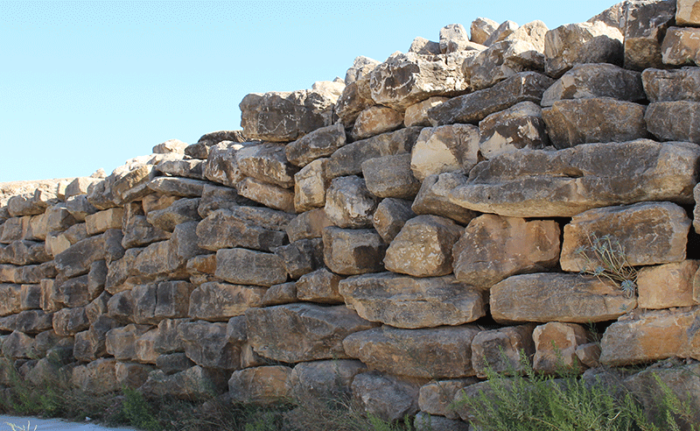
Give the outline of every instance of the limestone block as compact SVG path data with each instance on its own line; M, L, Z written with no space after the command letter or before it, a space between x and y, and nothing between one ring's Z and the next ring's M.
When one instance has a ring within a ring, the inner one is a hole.
M680 69L665 70L661 69L648 69L641 73L644 89L650 102L654 102L677 101L681 100L700 101L700 70L695 67L684 67Z
M107 315L112 318L122 323L127 323L133 320L133 312L135 308L135 305L132 297L131 290L126 290L115 294L108 301L108 310Z
M462 64L462 71L470 87L474 91L490 87L499 82L525 71L544 71L545 61L544 50L528 39L508 39L492 44L488 48L469 58Z
M685 261L657 266L641 268L637 277L638 307L645 309L659 309L692 306L698 303L693 296L694 278L700 266L700 261L694 260L683 260Z
M198 207L200 203L200 198L194 198L192 199L180 199L174 202L169 206L163 209L150 211L147 216L147 221L156 228L168 232L172 232L178 224L193 221L199 221L201 218L198 213Z
M379 203L373 217L373 225L375 229L387 244L391 243L396 236L407 221L416 216L411 209L412 201L390 198L386 198Z
M700 312L698 307L670 310L658 310L640 311L624 319L619 320L608 327L603 335L601 343L602 350L600 361L603 365L616 366L648 362L672 357L689 358L697 359L700 355L700 343L695 322Z
M211 213L219 209L231 209L250 202L246 198L240 197L235 189L227 187L212 185L208 185L204 187L202 197L198 208L198 212L201 218L205 218Z
M120 390L121 386L117 380L116 375L117 360L112 358L101 358L84 365L80 365L73 368L71 380L72 386L88 394L101 395Z
M418 192L421 184L414 175L411 168L411 154L399 154L369 159L362 163L363 174L367 189L375 196L383 198L413 199Z
M457 124L431 128L423 128L411 152L411 168L415 177L421 181L431 175L460 170L467 173L478 162L479 140L479 131L476 126L464 124Z
M130 218L124 228L125 234L122 241L122 246L127 249L146 246L152 243L166 240L170 238L170 233L157 228L147 221L146 216L141 215L137 215Z
M351 386L354 398L359 402L366 412L388 422L398 421L407 416L411 416L418 412L418 398L420 385L412 380L404 379L387 374L376 372L360 373L355 377Z
M241 143L229 141L224 141L214 145L209 148L209 153L204 168L203 174L205 178L213 182L222 184L229 187L235 187L245 176L239 169L236 157L237 152L253 143Z
M86 215L92 214L98 211L89 201L87 195L80 195L78 196L74 196L66 199L65 204L65 208L74 219L78 222L84 222Z
M456 394L460 392L465 387L477 383L478 379L471 377L466 378L432 381L420 387L418 402L421 411L432 415L443 416L450 419L460 419L452 405Z
M415 278L386 272L378 274L370 274L347 278L339 282L339 292L344 298L348 307L355 310L361 317L370 321L379 322L396 327L413 329L417 328L436 327L444 325L459 325L474 321L485 315L485 303L483 294L470 286L456 282L453 276L429 278Z
M299 214L287 224L286 231L290 242L295 242L302 239L322 238L323 228L334 225L327 216L324 209L316 209Z
M22 289L20 284L1 283L0 286L0 316L6 316L18 313L22 311L21 292Z
M300 90L293 92L270 92L262 94L247 94L239 105L241 112L241 125L243 129L243 135L249 140L261 140L273 142L289 142L297 139L310 132L333 123L332 112L338 96L314 90Z
M290 395L300 400L307 399L336 399L351 394L351 382L357 374L366 371L366 367L362 362L355 360L342 359L338 360L328 360L300 363L294 366L288 380Z
M157 165L156 169L163 174L169 176L191 178L200 180L205 179L203 173L205 162L201 160L191 159L189 160L177 160L165 161Z
M479 164L471 171L469 181L452 187L449 197L453 203L471 210L517 217L569 217L591 208L647 201L670 201L691 203L691 190L694 185L691 173L700 151L690 143L658 143L647 139L623 143L588 144L554 152L542 150L525 150L515 153L506 153Z
M159 354L154 348L156 340L158 336L158 331L155 327L144 334L135 341L135 351L133 360L144 364L154 364L155 366ZM145 382L145 378L142 380Z
M92 296L88 287L88 275L84 275L75 278L67 279L61 277L56 280L52 294L51 300L64 306L69 307L84 307L98 295Z
M3 227L0 238L0 243L9 244L14 241L21 240L26 236L29 229L29 217L13 217L8 219L1 225Z
M105 259L105 240L104 235L98 235L83 239L75 243L71 247L54 257L56 269L66 277L72 277L88 273L92 262Z
M375 105L367 108L360 112L355 121L351 134L354 140L358 140L366 138L395 130L403 126L404 121L404 117L403 113L388 107L379 105Z
M470 42L465 28L460 24L450 24L440 29L440 42L439 40L440 50L442 53L453 52L460 50Z
M323 266L323 244L319 237L314 239L308 239L300 240L288 245L275 248L273 252L282 258L288 275L293 279L297 279L304 275L313 271Z
M139 255L145 249L139 248L134 248L126 251L123 258L109 263L107 276L105 282L105 291L112 295L126 289L125 283L129 276L134 273L134 265Z
M152 193L147 195L142 198L141 205L143 212L146 216L151 212L161 210L167 208L183 197L171 195L163 195L155 193ZM138 209L138 205L136 202L136 213L141 213Z
M169 263L170 244L168 240L151 244L145 248L135 257L132 267L128 274L140 276L144 280L152 280L170 273L171 269ZM107 288L108 292L113 289Z
M484 43L485 46L490 46L496 43L500 42L504 40L515 32L519 27L519 25L513 21L507 20L500 24L496 28L487 39Z
M457 280L481 289L487 289L502 280L513 275L540 271L556 266L559 260L561 231L558 224L552 220L536 220L528 221L522 218L504 217L491 214L485 214L472 220L453 249L454 271Z
M678 0L676 5L677 7L675 17L676 24L683 26L696 26L700 25L700 10L698 7L698 2L695 0Z
M549 322L554 321L574 323L586 323L613 320L633 310L637 305L636 297L629 298L619 287L608 282L601 281L593 277L576 274L545 273L512 276L493 286L490 291L490 303L492 317L499 323L518 322Z
M192 292L189 302L189 317L196 319L201 319L211 321L227 321L231 317L243 315L248 308L261 306L261 300L267 289L258 287L234 285L223 283L209 282L201 285Z
M468 424L460 420L446 418L439 416L433 416L423 412L419 412L414 416L413 426L416 431L468 431L473 428Z
M19 359L28 359L37 357L36 356L35 338L19 331L14 331L2 341L2 353L4 357L14 360Z
M55 283L54 279L42 279L40 283L41 289L41 293L40 304L42 309L46 312L51 312L56 311L62 308L62 304L58 303L51 298L55 289Z
M352 275L381 271L385 268L382 263L384 258L387 246L373 229L341 229L334 227L327 227L323 231L324 262L331 271L343 275Z
M564 229L564 237L562 245L561 266L564 271L594 270L597 265L603 264L599 258L589 250L585 252L588 259L576 250L582 246L588 247L593 237L602 238L607 235L612 238L611 242L615 248L618 240L629 266L650 265L685 261L687 238L690 227L690 220L683 209L677 205L669 202L650 202L624 206L611 207L590 210L573 217L571 222Z
M227 327L226 323L213 323L202 321L196 321L194 322L184 322L179 325L177 329L179 337L182 341L186 355L190 359L198 365L204 367L231 370L240 368L240 355L241 345L232 343L226 335L226 331Z
M86 314L92 325L100 316L108 313L108 303L112 295L106 292L102 292L98 297L85 307Z
M384 260L385 267L390 271L420 277L430 277L447 275L452 273L452 248L463 232L463 228L450 219L431 215L421 215L408 220L388 248Z
M372 98L377 104L384 105L399 111L404 111L406 107L434 96L454 96L465 92L468 88L460 69L465 57L460 51L455 53L439 55L432 57L423 57L413 53L404 54L396 53L389 57L387 61L377 66L370 74L370 87Z
M468 210L451 202L448 196L450 192L458 186L466 183L467 179L461 172L453 172L436 175L431 175L424 180L411 208L414 213L426 215L432 214L449 218L461 224L466 225L478 214L473 211Z
M127 388L135 389L139 388L147 381L149 373L154 369L152 366L130 362L117 362L115 369L116 380L120 388L129 387Z
M675 24L676 3L662 0L646 0L638 2L629 2L625 4L622 20L624 24L624 65L625 69L641 70L652 67L663 67L662 61L661 42L670 26Z
M177 373L187 370L195 365L184 353L173 353L171 354L167 354L159 355L156 361L156 367L167 375L171 375Z
M646 98L642 84L640 73L624 69L618 66L610 64L578 64L568 71L550 87L544 93L541 104L544 107L549 107L555 102L560 100L608 97L624 101L639 102Z
M430 108L441 104L449 99L445 97L432 97L430 98L407 107L404 116L404 126L406 127L421 126L426 127L431 125L427 113Z
M294 191L283 188L248 177L238 183L237 188L239 195L273 209L294 213Z
M52 320L53 314L44 312L43 310L24 310L17 314L4 318L7 328L2 328L2 330L7 330L12 331L14 330L23 332L27 334L33 335L52 329Z
M73 336L79 332L86 330L90 327L90 322L88 319L86 312L85 307L79 307L75 308L65 308L54 313L52 321L53 329L58 336Z
M645 117L649 131L660 140L665 141L672 141L674 140L700 143L700 128L697 123L697 119L700 114L700 102L690 101L670 101L668 102L659 102L651 103L647 109Z
M190 306L190 296L195 288L195 286L185 281L163 281L161 282L134 286L131 290L131 294L134 305L133 319L136 323L143 324L157 324L163 319L172 319L186 317Z
M478 154L488 160L501 153L515 151L523 148L538 149L549 145L549 139L545 129L545 124L542 118L541 107L531 102L522 102L504 111L492 114L479 122L479 130L480 138ZM467 172L471 169L463 171Z
M327 216L336 226L343 228L359 228L371 226L373 213L378 205L378 199L367 189L365 180L356 176L348 176L333 179L326 193L326 200L324 209Z
M260 304L265 307L276 305L279 305L297 302L296 291L296 282L290 282L272 286L265 292Z
M106 210L97 212L86 216L85 221L87 234L90 236L96 235L104 232L109 229L122 229L122 221L124 214L123 208L111 208Z
M273 404L289 398L289 389L287 385L292 369L288 367L280 365L272 365L251 368L235 371L232 375L228 382L229 393L233 402L238 403L265 405Z
M22 310L37 309L41 309L41 286L38 284L22 284L20 290L20 305Z
M252 178L284 188L291 188L294 184L294 175L299 169L292 165L287 160L285 152L285 145L270 143L261 143L263 144L248 146L240 149L236 154L237 163L241 173Z
M478 378L487 378L487 370L500 373L520 372L524 371L521 355L525 355L529 362L535 352L535 345L533 341L533 331L536 327L532 324L517 326L511 326L479 332L471 342L472 364Z
M92 184L100 181L100 178L84 177L79 177L72 180L66 187L64 194L66 200L73 196L84 195L88 194L88 187Z
M438 106L431 108L427 113L433 126L457 123L477 123L489 115L506 109L521 102L527 101L539 103L545 90L553 84L553 80L537 72L521 72L491 87L451 99Z
M87 362L94 361L101 357L107 356L106 343L106 334L113 329L119 327L119 323L106 315L101 315L95 322L91 324L88 330L75 334L75 340L73 354L76 360Z
M540 372L552 374L556 373L563 368L570 368L578 365L578 358L576 354L577 347L587 343L589 338L589 334L584 327L578 324L551 322L544 325L537 326L532 333L533 340L536 348L536 352L533 358L533 369Z
M147 183L147 187L152 191L166 195L185 197L201 197L203 188L207 183L206 181L186 178L170 177L156 177Z
M44 213L47 207L54 204L58 201L55 190L43 189L36 189L34 191L10 197L7 201L7 206L10 216L15 217L34 215L38 215Z
M688 65L696 65L700 63L700 44L697 42L700 35L700 29L685 27L670 27L667 31L661 47L663 65L681 66Z
M302 276L295 284L296 298L303 301L307 301L319 303L327 303L336 304L344 302L343 296L339 294L339 282L344 278L326 269L322 268Z
M215 272L216 268L216 254L210 254L208 255L201 255L195 256L188 260L186 267L188 273L192 276L213 276Z
M363 56L357 56L353 62L353 66L348 69L345 76L345 84L348 85L358 80L363 78L364 76L368 76L371 72L380 62L376 60Z
M421 131L421 127L411 127L379 135L366 139L347 144L336 151L332 154L326 168L326 174L327 178L331 179L342 176L362 174L362 170L361 166L364 161L373 158L397 154L410 153Z
M165 354L184 351L184 347L182 339L178 336L178 327L184 323L190 322L190 319L162 319L158 325L158 337L156 337L154 348L158 353Z
M618 28L609 26L602 21L563 25L548 32L545 39L545 68L547 75L557 79L576 64L587 63L606 63L622 65L624 55L623 42L624 36Z
M318 129L285 146L285 154L288 161L296 166L303 167L315 160L320 158L329 156L338 149L345 145L346 141L346 137L345 130L341 122L334 125Z
M45 228L46 233L64 231L78 222L78 219L71 214L66 205L67 204L60 203L47 208L43 218L45 225L44 230Z
M220 249L216 255L217 262L215 275L219 278L234 284L264 286L268 287L277 284L284 283L287 279L287 275L283 260L275 254L269 253L258 252L241 248Z
M299 213L317 208L323 208L326 200L326 190L330 187L330 182L325 175L325 168L329 159L324 158L312 161L299 171L294 177L295 182L294 195L294 203L295 211Z
M645 106L634 103L607 98L590 98L586 99L561 100L554 102L551 107L542 110L542 118L546 124L550 139L555 147L559 149L566 148L585 143L610 142L622 142L647 137L648 133L645 121Z
M170 375L166 375L162 370L157 370L148 375L148 380L138 389L143 393L149 396L157 396L159 397L168 396L183 400L201 399L212 396L212 393L217 394L223 393L226 389L226 380L229 373L219 370L194 366L183 371Z
M475 43L484 44L489 37L499 26L497 22L492 20L488 18L478 17L471 23L470 28L471 41Z
M145 325L141 325L129 324L129 325L112 329L107 332L106 337L106 349L108 353L114 356L117 360L124 361L130 361L135 359L136 355L136 341L152 327Z
M369 74L347 85L338 99L335 106L336 113L344 126L350 127L357 118L360 112L369 107L374 105L375 103L372 99L370 87L370 77Z
M343 359L348 357L343 349L342 341L351 333L369 329L375 325L357 316L355 312L342 305L336 306L323 306L312 304L289 304L265 308L251 308L246 313L249 342L257 354L267 358L288 363L293 363L324 359Z
M198 224L196 230L198 247L206 250L215 251L223 248L242 247L258 250L269 251L286 243L287 237L286 233L278 229L272 229L261 226L242 213L229 210L223 209L213 212Z

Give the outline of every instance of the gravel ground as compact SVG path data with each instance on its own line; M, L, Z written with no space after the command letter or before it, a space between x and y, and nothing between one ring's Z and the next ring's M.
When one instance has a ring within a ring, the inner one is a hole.
M24 417L4 416L0 415L0 431L11 431L12 427L8 424L13 424L19 427L18 430L22 430L26 429L30 431L34 431L36 425L36 431L125 431L136 431L135 429L122 427L116 428L110 428L88 423L78 423L70 422L58 419L39 419L31 417ZM26 426L29 422L29 427Z

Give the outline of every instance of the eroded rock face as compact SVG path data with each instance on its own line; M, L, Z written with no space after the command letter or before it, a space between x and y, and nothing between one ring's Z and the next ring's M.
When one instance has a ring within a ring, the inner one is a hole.
M116 377L116 373L117 359L108 358L96 360L85 365L81 365L74 368L72 374L71 381L71 385L89 394L101 395L119 390L120 386Z
M287 273L282 259L275 254L269 253L258 252L241 248L235 248L231 249L222 249L217 252L217 262L215 275L219 278L234 284L264 286L268 287L273 285L282 283L287 280Z
M651 67L662 67L661 42L670 26L675 24L676 3L662 0L646 0L639 2L630 2L626 3L622 21L624 25L624 65L626 69L641 70Z
M419 398L418 402L421 411L431 415L443 416L452 419L459 419L454 407L453 402L457 393L461 392L464 387L477 383L477 379L473 377L466 378L434 381L427 383L420 388ZM473 347L474 339L471 343Z
M587 63L608 63L622 65L623 61L623 35L618 28L609 26L600 20L592 23L588 22L561 26L548 32L545 39L545 70L548 75L557 78L562 75L576 64Z
M324 268L322 268L309 273L301 277L295 284L296 292L296 296L299 300L320 303L328 303L335 304L344 302L344 298L339 292L339 282L344 278Z
M479 123L480 140L478 154L484 158L489 159L501 153L515 151L524 148L539 149L549 144L549 138L545 129L545 124L542 118L541 107L531 102L522 102L508 109L490 115Z
M387 246L374 229L341 229L333 227L328 227L323 230L324 261L327 267L337 274L346 275L354 275L372 272L379 272L384 269L383 262Z
M353 66L349 68L346 72L345 81L346 86L370 74L371 72L380 62L376 60L363 56L357 56L353 62Z
M413 199L418 192L420 188L421 183L414 175L411 168L411 162L412 156L409 154L400 154L370 159L362 163L363 174L367 188L372 195L382 198Z
M287 240L287 234L277 226L261 226L254 217L248 217L249 213L241 211L221 209L213 212L196 226L197 245L205 250L216 251L223 248L242 247L263 251L267 251L285 244ZM260 217L275 214L274 210L258 210Z
M404 124L404 117L403 113L388 107L379 105L375 105L367 108L360 112L354 123L351 133L352 138L357 140L366 138L398 129Z
M188 400L206 397L211 397L212 393L218 394L224 392L226 389L228 374L222 370L194 366L183 371L171 375L167 375L161 370L157 370L149 375L147 381L142 385L140 389L143 393L155 396L171 396L179 399Z
M280 365L264 366L235 371L232 375L228 382L229 393L233 402L242 403L250 403L263 405L275 403L288 398L289 394L288 382L292 369L288 367Z
M483 294L470 286L456 282L453 276L429 278L415 278L386 272L378 274L368 274L348 278L339 282L339 292L345 299L346 305L354 310L362 317L370 321L379 322L396 327L409 329L435 327L446 325L459 325L474 321L485 315L485 303Z
M671 141L676 140L700 143L700 128L697 120L700 115L700 102L683 100L681 101L658 102L649 104L645 118L649 132L650 132L660 140L665 141Z
M270 208L283 211L290 213L294 213L294 191L273 185L250 177L245 177L237 186L239 195Z
M691 223L684 210L676 204L665 202L650 202L631 205L590 210L573 217L571 222L564 229L564 239L562 244L561 267L565 271L595 270L595 266L604 264L597 256L589 250L584 254L576 252L580 246L589 247L595 238L603 239L607 234L616 250L624 250L624 256L630 266L649 265L685 261L687 238Z
M617 285L599 280L591 276L584 276L576 274L545 273L512 276L493 286L490 291L491 314L497 322L550 322L555 321L577 323L585 323L612 320L633 310L637 305L636 298L627 296Z
M665 65L679 66L696 64L700 63L700 45L697 40L700 35L700 29L685 27L670 27L668 30L661 46L662 60Z
M243 179L244 175L238 167L236 156L237 152L245 147L254 143L240 143L229 141L224 141L210 147L203 174L205 178L216 183L219 183L229 187L235 187L237 183Z
M475 91L489 87L503 80L514 76L523 71L543 71L545 63L544 50L528 39L508 39L492 44L488 48L469 58L463 63L462 70L471 89ZM544 26L544 32L548 31Z
M455 278L459 281L482 289L486 289L504 279L513 275L538 271L555 266L559 260L560 246L560 229L558 224L551 220L539 220L527 221L522 218L505 217L489 214L485 214L472 220L453 249Z
M533 369L541 372L554 374L562 367L569 368L578 364L578 358L576 354L576 350L578 346L585 344L589 341L589 333L582 325L567 323L551 322L544 325L538 326L534 329L532 336L536 347L536 352L533 358Z
M406 416L410 416L418 412L418 399L420 384L408 379L403 379L379 372L368 372L359 374L353 379L352 388L353 395L361 404L365 411L385 421L391 422L400 420Z
M634 102L643 101L646 97L639 72L627 70L613 64L578 64L568 71L550 87L544 93L541 105L547 107L560 100L609 97L619 100Z
M289 163L286 157L285 150L286 146L281 144L267 143L261 144L244 147L237 151L236 155L236 159L238 167L243 174L264 182L270 183L283 188L291 188L294 184L294 175L299 169Z
M225 283L209 282L203 284L192 291L189 304L189 316L196 319L201 319L211 321L228 321L229 318L236 316L243 315L248 308L253 307L260 306L262 298L265 293L266 289L258 287L248 286L233 285Z
M375 229L383 239L385 243L390 244L404 225L406 221L416 216L411 209L412 202L407 200L388 198L381 201L377 207L373 217L373 225Z
M499 25L497 22L490 19L489 18L479 17L472 22L470 26L470 33L471 37L470 40L475 43L484 44L492 33L495 32Z
M694 67L683 67L683 68L670 70L656 69L650 68L641 73L644 89L650 102L656 102L686 100L700 101L700 70Z
M441 104L450 99L445 97L431 97L431 98L407 107L404 116L404 123L405 127L420 126L430 126L430 122L427 113L430 108Z
M663 201L668 200L680 203L691 202L695 166L700 153L697 147L687 143L657 143L646 139L623 143L588 144L554 152L541 150L523 150L519 152L502 154L491 160L478 164L470 173L469 180L460 185L455 185L449 193L450 201L467 209L507 216L524 217L569 217L591 208L645 201Z
M378 203L377 197L373 196L367 188L365 180L356 176L348 176L333 179L329 188L326 193L325 212L329 219L337 226L343 228L357 228L370 227L372 224L372 217Z
M523 371L522 354L529 360L535 352L535 345L532 339L534 324L507 327L479 332L471 342L472 364L478 378L487 378L487 369L499 373L506 373Z
M353 311L344 306L323 306L311 304L288 304L268 308L250 309L245 313L248 331L248 341L257 354L270 359L291 363L325 359L348 358L343 349L342 342L349 334L369 329L376 325L361 318Z
M288 384L292 395L297 399L328 399L350 395L352 381L357 374L368 370L362 362L355 360L341 359L343 360L305 362L296 365L289 376Z
M234 343L227 335L227 323L213 323L202 321L195 321L193 322L184 322L178 325L177 330L178 336L181 340L187 357L200 366L210 368L223 369L228 370L239 369L241 365L241 347L240 343Z
M449 218L461 224L465 225L478 215L477 213L451 202L449 195L455 188L467 182L467 177L460 172L452 172L438 175L431 175L424 180L418 193L411 207L412 211L416 214L433 214Z
M467 173L475 166L478 161L479 142L480 138L478 128L472 125L464 124L457 124L431 128L423 128L411 152L411 168L415 177L421 181L431 175L460 170Z
M342 123L346 127L351 127L361 111L369 107L374 105L375 103L372 99L370 87L370 77L367 75L347 85L338 99L335 106L335 110Z
M287 160L296 166L303 167L315 160L322 157L327 157L331 155L339 148L345 145L346 141L345 129L341 123L318 129L285 146L285 152Z

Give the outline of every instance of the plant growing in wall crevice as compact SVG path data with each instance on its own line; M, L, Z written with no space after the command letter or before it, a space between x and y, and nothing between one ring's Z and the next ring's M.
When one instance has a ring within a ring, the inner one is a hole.
M634 296L637 288L637 270L629 264L626 255L625 249L618 239L608 234L599 237L595 234L591 234L587 237L588 245L583 245L577 248L574 252L584 259L585 263L581 273L595 276L602 281L609 281L621 288L628 297Z

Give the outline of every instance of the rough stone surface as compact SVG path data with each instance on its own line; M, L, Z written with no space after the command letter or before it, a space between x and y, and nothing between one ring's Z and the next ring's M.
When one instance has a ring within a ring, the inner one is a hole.
M186 318L190 304L190 296L195 288L195 286L185 281L163 281L156 283L134 286L131 291L134 304L134 309L133 318L136 323L143 324L157 324L163 319Z
M201 220L198 209L201 199L195 198L193 199L180 199L174 202L168 207L163 209L150 211L147 216L147 221L154 227L163 231L172 232L178 224L193 221L197 221Z
M328 158L314 160L294 175L295 185L294 203L295 211L299 213L317 208L323 208L326 201L326 192L330 185L330 181L327 180L325 173Z
M208 183L205 181L187 178L169 177L157 177L149 181L147 185L149 189L155 192L167 195L186 197L199 197L202 195L203 187Z
M289 377L288 384L290 388L290 394L297 399L307 399L326 400L349 395L351 391L350 387L353 379L358 373L366 371L366 366L359 361L344 359L298 363L293 369Z
M235 187L237 183L241 181L244 176L238 167L236 156L237 152L248 145L252 145L252 143L239 143L228 141L224 141L210 147L203 174L205 178L216 183L219 183L229 187Z
M104 232L109 229L122 229L122 221L124 214L124 210L121 208L112 208L102 211L96 212L95 214L87 215L85 219L87 235L91 236L96 235Z
M471 23L470 28L470 40L475 43L484 44L492 33L495 32L499 25L496 21L490 20L492 19L482 17L478 17Z
M302 167L306 166L314 160L332 155L335 151L345 145L346 141L346 137L345 130L341 122L334 125L318 129L291 143L285 146L285 151L286 157L289 162L297 166Z
M541 108L532 102L523 102L498 113L491 114L479 123L480 140L479 145L479 155L484 158L489 159L501 153L515 151L524 148L539 149L549 144L549 138L545 129L545 124L542 118Z
M353 62L353 66L348 69L346 73L345 80L345 84L348 85L364 77L369 75L371 72L380 62L376 60L363 56L357 56Z
M365 411L385 421L390 422L401 420L406 416L411 416L418 412L418 399L420 383L407 379L403 379L382 373L376 372L359 373L352 382L352 390L354 398L360 402Z
M360 112L356 119L351 132L351 136L355 141L395 130L403 126L404 121L404 117L403 113L388 107L379 105L375 105L367 108Z
M374 105L375 103L372 99L370 87L370 76L367 75L347 85L338 99L335 106L335 110L342 123L346 127L351 127L354 122L357 118L360 112L369 107Z
M195 321L193 322L184 322L178 325L177 330L178 336L182 341L187 357L198 365L204 367L231 370L240 368L241 345L237 343L232 343L227 336L227 323L213 323L202 321Z
M416 431L468 431L471 429L470 425L459 420L454 420L439 416L433 416L423 412L418 412L414 418L413 425Z
M261 301L262 306L266 307L275 305L279 305L297 302L296 289L296 282L289 282L282 284L271 286L265 293Z
M79 389L89 394L101 395L117 391L122 388L117 381L116 374L117 360L112 358L102 358L84 365L81 365L74 368L72 372L71 383L74 387Z
M164 396L170 396L184 400L191 400L206 397L210 397L212 393L217 394L224 392L227 386L227 374L221 370L194 366L184 371L171 375L167 375L161 370L157 370L149 375L147 381L141 386L140 391L147 395L163 397Z
M593 98L608 97L620 100L635 102L643 101L646 97L639 72L632 71L610 64L578 64L568 71L550 87L544 93L541 104L544 107L552 106L553 103L559 100Z
M263 182L270 183L283 188L291 188L294 184L294 175L298 170L298 168L290 164L287 160L285 152L286 145L270 143L264 143L245 147L237 151L236 156L237 165L242 174L256 179Z
M284 260L284 265L288 274L292 279L296 279L323 266L323 259L322 240L318 238L314 239L308 239L300 240L291 244L274 249L274 252Z
M475 166L478 161L479 142L480 138L478 128L472 125L464 124L457 124L431 128L423 128L411 152L411 168L415 177L421 181L431 175L460 170L467 173Z
M536 352L533 358L533 369L540 372L554 374L563 367L570 368L578 365L578 359L576 354L576 350L579 345L586 344L589 340L589 335L585 328L578 324L551 322L544 325L538 326L534 329L532 336L536 348Z
M695 143L700 143L700 128L697 119L700 115L700 102L690 101L671 101L667 102L656 102L649 105L645 118L649 132L650 132L660 140L665 141L687 141Z
M416 216L411 209L412 202L407 200L388 198L381 201L377 207L373 217L373 225L375 229L382 238L385 243L390 244L407 221Z
M271 286L275 284L284 283L287 279L287 273L282 259L275 254L269 253L258 252L241 248L233 248L231 249L222 249L217 252L216 276L224 280L234 284L246 285L250 284L258 286Z
M450 99L443 97L431 97L431 98L407 107L404 116L404 127L422 126L424 127L431 126L427 113L430 108L441 104Z
M135 359L136 351L136 341L151 328L146 325L141 325L129 324L129 325L112 329L106 334L106 349L108 353L112 355L119 361L130 361Z
M452 404L457 393L465 387L478 382L477 378L469 377L467 378L431 381L420 388L418 403L421 411L432 415L443 416L452 419L460 419ZM478 333L472 342L472 349L476 339L479 335Z
M629 2L625 5L623 18L624 26L624 65L625 69L642 70L652 67L663 67L661 47L661 42L670 26L675 24L676 2L660 0L646 0L635 2Z
M464 225L468 224L473 218L477 216L477 213L451 202L448 196L452 190L458 186L466 183L467 179L461 172L452 172L429 176L424 180L418 193L411 207L412 211L416 214L427 215L431 214L446 217Z
M399 154L369 159L362 163L362 168L366 186L370 193L377 197L384 198L413 199L419 190L421 184L419 180L415 178L411 168L411 162L412 156L409 154Z
M286 233L278 229L269 229L274 226L264 227L241 211L221 209L213 212L196 226L197 244L202 249L213 251L225 248L244 247L256 250L269 251L286 243L287 239ZM270 212L269 210L260 212L260 217Z
M640 270L637 277L638 301L639 308L648 309L659 309L697 305L699 297L695 299L693 293L694 279L700 265L700 261L694 260L685 260L685 261L652 267L647 267Z
M387 246L373 229L341 229L333 227L328 227L323 230L324 263L331 271L343 275L352 275L381 271L385 268L382 263L384 258Z
M700 9L698 9L698 4L696 0L678 0L676 3L677 8L676 9L675 18L676 24L681 25L695 26L700 25Z
M618 287L611 283L601 281L593 277L574 274L548 273L536 273L509 277L492 287L490 291L490 304L492 317L499 323L518 322L549 322L554 321L576 323L586 323L612 320L633 310L637 304L636 298L630 298Z
M339 292L339 282L344 278L326 269L322 268L302 276L295 284L296 298L303 301L307 301L319 303L326 303L335 304L344 302L344 298Z
M416 37L412 42L409 48L408 52L417 54L422 55L436 55L441 54L440 44L437 42L431 41L422 37Z
M482 289L486 289L512 275L541 271L556 266L559 260L561 231L558 224L552 220L538 220L528 221L522 218L505 217L489 214L485 214L472 220L459 240L454 245L453 251L455 276L457 280Z
M324 209L316 209L299 214L287 225L286 230L290 242L294 242L303 239L321 238L323 230L326 227L334 225L327 216Z
M470 286L456 282L453 276L429 278L415 278L386 272L379 274L370 274L347 278L339 282L339 292L345 299L347 306L353 309L362 317L370 321L379 322L396 327L413 329L418 328L436 327L444 325L458 325L474 321L485 315L485 299L482 293Z
M685 27L670 27L665 35L661 48L662 56L662 60L665 65L679 66L690 65L696 65L700 63L700 44L698 44L698 37L700 34L700 29Z
M240 403L249 403L262 405L271 404L287 399L289 396L289 389L287 385L292 369L288 367L280 365L267 366L257 367L240 370L234 372L228 382L229 393L233 402Z
M472 90L479 90L490 87L499 82L514 76L523 71L543 71L545 62L543 48L539 47L529 39L508 39L492 44L488 48L469 58L463 63L462 70ZM544 34L547 30L543 23L539 22L543 28Z
M530 360L535 351L535 345L532 340L534 325L529 325L514 326L482 331L475 336L471 343L472 365L478 378L486 378L488 370L499 373L508 373L524 371L521 355L525 355L526 360Z
M644 90L650 102L676 101L683 100L700 101L700 69L693 67L682 67L684 68L667 70L650 68L641 73Z
M227 321L231 317L243 315L248 308L260 306L262 297L265 293L266 289L258 287L234 285L224 283L210 282L205 283L198 287L192 292L189 303L189 317L196 319L201 319L211 321Z
M270 208L287 212L294 213L294 191L283 188L248 177L236 185L239 195L264 205Z

